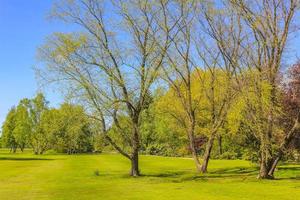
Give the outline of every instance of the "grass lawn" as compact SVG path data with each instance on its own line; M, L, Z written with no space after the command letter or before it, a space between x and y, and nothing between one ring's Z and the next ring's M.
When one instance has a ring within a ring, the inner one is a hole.
M186 158L172 158L152 156L141 156L141 160L140 165L143 176L136 178L132 178L127 175L129 171L129 162L124 158L116 154L86 155L48 155L36 156L31 153L15 154L10 154L3 150L0 150L0 200L41 200L48 199L61 200L65 199L88 200L135 200L149 199L154 200L160 199L177 200L182 200L186 199L191 200L222 200L247 199L256 200L268 199L293 200L300 199L300 165L289 165L281 166L279 171L276 172L276 180L256 180L257 169L247 161L235 160L215 160L211 162L209 167L210 173L207 175L198 175L194 169L193 160ZM97 169L99 172L99 176L94 175Z

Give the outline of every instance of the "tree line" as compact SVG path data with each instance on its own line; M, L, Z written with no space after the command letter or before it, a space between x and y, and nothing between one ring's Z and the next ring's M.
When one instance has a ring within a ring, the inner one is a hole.
M97 135L95 129L85 113L84 109L80 106L66 103L64 103L58 108L49 108L48 103L42 93L38 93L34 99L22 99L16 107L11 108L2 127L2 134L1 138L2 146L9 148L11 152L15 153L19 149L23 152L24 148L29 148L33 149L34 154L42 154L51 149L59 153L66 153L71 154L97 151L101 151L101 136Z
M151 144L145 140L144 133L148 132L150 142L153 137L157 141L155 149L166 140L176 138L187 145L199 172L206 173L215 143L219 144L219 152L223 153L222 142L226 137L232 144L230 149L237 147L233 152L239 149L238 141L243 141L244 150L252 149L249 156L255 154L260 167L259 178L273 178L275 169L279 161L287 154L287 149L295 140L299 127L299 121L297 77L298 73L296 65L287 73L282 74L280 69L284 66L283 57L287 54L287 42L297 30L296 18L299 8L299 0L249 1L243 0L209 1L187 0L126 0L110 1L88 0L77 0L73 1L58 1L54 4L51 14L52 18L77 26L79 31L66 33L53 33L38 50L41 65L35 69L41 84L51 83L63 89L64 93L84 107L89 118L93 120L106 142L131 162L130 175L139 176L139 153ZM167 128L172 135L155 134ZM155 123L148 120L153 116L162 119ZM199 160L199 151L203 151L203 162ZM168 147L185 146L179 142ZM165 91L161 96L154 96L160 90ZM164 127L153 133L154 127Z

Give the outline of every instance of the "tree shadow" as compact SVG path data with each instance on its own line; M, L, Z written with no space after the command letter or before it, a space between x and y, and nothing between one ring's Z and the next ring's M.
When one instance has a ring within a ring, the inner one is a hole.
M154 174L141 174L141 177L147 177L162 178L178 178L186 174L190 174L190 172L184 171L168 171L166 172Z
M294 166L280 166L279 165L278 170L285 171L283 170L296 171L300 171L300 166L298 165Z
M28 161L43 160L54 160L56 159L48 158L36 158L28 157L30 158L15 157L0 157L0 161L3 160L19 161Z
M232 168L226 168L214 170L204 174L197 173L192 171L170 171L162 173L152 174L142 174L141 177L163 178L167 178L166 181L174 182L179 183L179 182L194 181L207 181L217 179L226 179L226 178L230 179L243 180L251 178L255 178L258 172L258 168L256 167L251 167L247 168L243 167L236 167Z

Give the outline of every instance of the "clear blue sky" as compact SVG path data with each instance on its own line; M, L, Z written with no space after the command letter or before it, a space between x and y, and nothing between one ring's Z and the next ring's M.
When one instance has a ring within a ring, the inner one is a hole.
M60 31L68 31L69 27L67 27L63 24L47 20L46 17L54 0L0 0L0 127L8 111L12 106L17 104L19 100L25 97L33 97L38 90L32 67L37 63L35 58L37 45L38 46L43 43L44 38L53 32ZM300 54L300 39L296 39L290 42L289 57L286 57L286 61L294 61L295 56ZM46 96L53 106L57 105L62 99L59 94L52 92L47 92Z
M36 47L41 44L46 36L55 31L64 31L65 25L57 22L50 21L45 18L51 7L53 1L49 0L0 0L0 127L8 111L12 106L17 104L20 99L26 97L32 97L37 91L37 86L32 68L36 63ZM59 95L49 91L46 95L48 100L51 102L51 105L57 105L61 99Z

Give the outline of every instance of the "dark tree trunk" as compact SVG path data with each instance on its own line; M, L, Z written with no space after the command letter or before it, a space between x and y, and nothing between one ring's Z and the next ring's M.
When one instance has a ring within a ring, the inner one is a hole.
M218 147L219 155L222 155L223 154L222 143L222 137L220 134L218 137Z
M272 160L266 159L262 160L261 159L260 168L259 174L258 178L263 179L272 179L275 178L271 175L269 175L269 172L272 166Z
M139 156L138 152L137 152L133 154L131 160L131 168L130 175L135 177L140 175L139 168Z
M138 117L135 117L133 121L133 125L132 142L132 146L131 163L131 168L130 175L135 177L140 175L139 168L139 149L140 145L139 138L139 124Z

